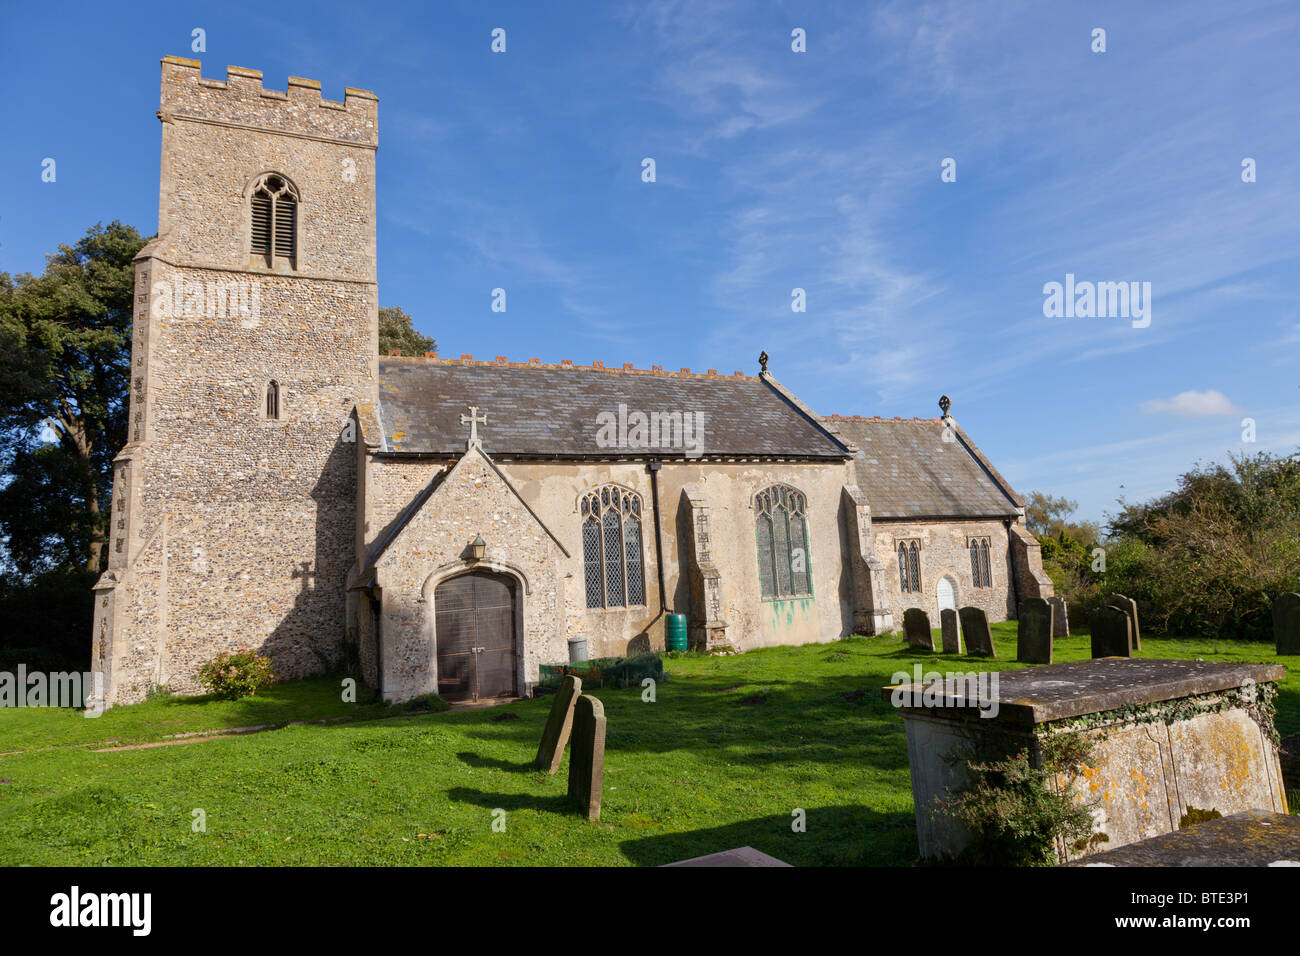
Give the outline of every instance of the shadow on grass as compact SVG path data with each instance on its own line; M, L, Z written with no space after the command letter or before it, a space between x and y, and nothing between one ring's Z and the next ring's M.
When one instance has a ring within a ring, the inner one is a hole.
M750 679L737 675L661 685L656 703L643 702L638 688L593 690L603 703L608 721L606 743L609 760L618 761L634 755L685 752L761 765L824 763L907 773L906 747L902 746L903 724L893 707L879 696L884 682L878 673L847 673L808 681ZM470 739L506 743L527 759L536 752L548 704L541 701L532 714L519 704L524 721L492 722L487 712L461 712L459 722ZM458 755L464 763L521 773L533 769L530 761L512 762L464 752Z
M1285 737L1293 734L1300 733L1300 691L1293 690L1287 687L1280 687L1276 703L1277 707L1276 728L1280 736ZM1300 669L1300 659L1283 657L1279 660L1289 671Z
M566 794L562 795L545 796L533 794L513 794L491 793L464 787L455 787L446 791L447 798L453 802L470 804L486 808L490 810L501 809L508 811L526 809L530 809L553 813L578 815L580 811L575 801L571 801Z
M470 752L461 752L456 755L461 761L473 767L496 769L512 773L524 773L538 770L532 760L521 762L509 761L486 757Z
M914 818L910 813L882 813L859 806L812 807L806 811L806 832L792 831L793 816L775 815L745 820L713 828L661 835L621 842L620 849L630 861L643 866L658 866L745 846L749 846L795 866L856 865L913 865L918 856Z

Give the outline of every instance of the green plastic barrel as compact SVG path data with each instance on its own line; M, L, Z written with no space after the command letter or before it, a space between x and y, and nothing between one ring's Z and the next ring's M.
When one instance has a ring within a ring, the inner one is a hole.
M667 614L666 645L668 651L687 651L688 644L686 615L682 614Z

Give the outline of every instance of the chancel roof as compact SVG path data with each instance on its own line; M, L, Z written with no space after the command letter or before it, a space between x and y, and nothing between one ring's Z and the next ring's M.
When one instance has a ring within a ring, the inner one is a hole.
M856 447L857 482L869 502L873 519L1013 517L1024 504L960 427L946 428L941 419L899 419L833 416L821 419L827 428Z

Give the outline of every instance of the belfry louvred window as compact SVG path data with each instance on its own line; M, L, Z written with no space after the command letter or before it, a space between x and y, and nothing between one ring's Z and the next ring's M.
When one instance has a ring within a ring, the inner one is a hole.
M784 485L774 485L759 492L755 498L757 553L762 598L786 598L812 596L806 520L806 499L801 492Z
M641 524L642 510L640 496L616 485L607 485L583 496L580 506L583 548L586 603L588 608L640 606L645 604L642 532Z
M251 196L251 231L250 251L255 255L272 256L291 259L296 258L297 219L298 197L292 186L284 177L274 174L266 174L256 183Z

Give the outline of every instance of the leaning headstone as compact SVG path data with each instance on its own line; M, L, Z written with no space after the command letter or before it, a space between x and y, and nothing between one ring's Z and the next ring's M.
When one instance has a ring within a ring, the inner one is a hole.
M943 652L947 654L962 654L962 646L958 628L958 619L956 610L949 608L943 608L940 613Z
M575 703L581 694L582 680L574 675L566 675L561 682L548 716L535 761L537 767L545 769L548 774L554 774L558 769L572 728Z
M962 636L968 656L995 656L995 647L986 614L982 609L971 606L960 608L959 613Z
M1273 624L1277 655L1300 655L1300 593L1285 593L1274 602L1272 608Z
M1026 599L1020 602L1017 614L1018 625L1017 636L1017 661L1032 664L1051 664L1053 659L1053 646L1052 642L1054 609L1047 600L1035 597Z
M925 611L918 608L907 608L904 614L904 630L909 648L933 651L934 649L929 619Z
M1141 650L1137 605L1136 601L1118 593L1110 596L1107 600L1108 605L1122 610L1129 618L1132 643L1132 650Z
M1090 615L1091 645L1091 655L1094 659L1105 657L1132 657L1131 626L1129 616L1120 608L1108 606L1095 611Z
M606 721L601 700L589 695L580 695L574 710L573 729L568 781L568 796L575 799L589 820L599 820L603 787L603 766L606 731Z
M1069 638L1068 614L1066 602L1063 598L1055 596L1048 599L1048 603L1052 605L1053 611L1053 621L1052 638Z

